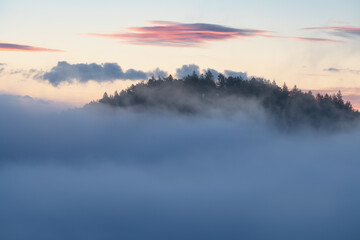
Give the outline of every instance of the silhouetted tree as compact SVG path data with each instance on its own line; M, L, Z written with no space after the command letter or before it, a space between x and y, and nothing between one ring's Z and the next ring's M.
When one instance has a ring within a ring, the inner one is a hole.
M214 81L214 77L210 70L208 70L205 75L205 79L208 81Z
M354 110L350 102L344 102L341 92L331 96L318 94L314 97L311 91L304 93L295 85L290 92L285 82L282 88L275 83L265 79L259 78L252 78L249 80L245 80L240 77L229 77L219 74L216 82L214 82L214 77L210 70L203 75L198 76L195 72L194 73L182 79L175 79L170 75L166 78L156 80L153 76L146 83L142 82L131 86L119 94L117 91L110 96L105 92L102 99L99 100L100 103L123 107L131 107L140 109L145 108L155 108L166 109L183 113L197 113L213 108L230 108L234 112L239 110L235 102L239 102L249 99L256 100L275 121L283 127L290 129L300 125L310 125L319 128L323 127L336 126L336 123L353 121L359 117L359 112Z

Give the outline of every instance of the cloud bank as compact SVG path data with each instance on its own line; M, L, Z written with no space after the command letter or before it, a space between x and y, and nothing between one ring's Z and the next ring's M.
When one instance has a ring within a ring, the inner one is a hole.
M109 82L117 80L147 80L152 77L157 78L164 78L168 76L168 72L165 71L158 68L152 71L147 71L131 69L124 71L122 69L117 63L105 63L101 64L93 63L89 63L71 64L65 61L61 61L54 67L50 71L44 72L32 69L28 71L22 70L18 70L10 72L12 74L21 74L25 77L29 77L32 76L37 79L45 80L55 87L64 82L70 84L77 82L85 83L91 80L98 82ZM193 64L188 64L176 69L175 77L180 78L184 78L194 72L198 75L203 74L208 70L210 70L214 76L215 81L220 73L213 69L200 70L200 66ZM226 76L234 76L232 77L240 76L244 79L247 79L247 72L238 72L230 70L225 70L223 74Z
M231 117L223 117L216 115L204 117L182 117L166 113L137 113L104 108L96 109L86 108L53 113L35 111L38 100L31 100L35 105L29 108L11 96L1 96L0 115L0 231L2 239L70 239L159 239L275 239L279 240L296 239L358 239L360 235L357 221L360 217L360 191L357 184L360 180L358 172L360 151L358 147L359 129L333 134L303 132L290 135L278 132L267 125L265 119L254 120L244 113Z
M266 35L269 31L253 29L245 29L233 28L215 24L201 23L194 23L188 24L175 22L161 21L150 22L154 25L153 26L143 27L134 27L128 28L129 32L108 34L96 33L90 33L86 35L101 37L105 37L122 39L132 44L167 46L183 47L196 46L202 46L211 41L218 41L235 38L254 37Z
M122 69L118 64L114 63L109 63L99 64L93 63L87 64L83 63L79 64L70 64L65 61L61 61L63 62L58 62L57 66L53 67L50 71L43 74L42 79L47 80L54 86L58 86L61 82L73 83L75 79L80 82L85 83L91 80L99 82L113 81L118 79L127 80L146 80L150 76L162 76L167 75L167 73L157 68L154 72L147 72L131 69L124 71Z
M38 47L26 45L22 45L9 43L1 43L0 41L0 51L15 51L34 52L62 52L62 50L53 49Z

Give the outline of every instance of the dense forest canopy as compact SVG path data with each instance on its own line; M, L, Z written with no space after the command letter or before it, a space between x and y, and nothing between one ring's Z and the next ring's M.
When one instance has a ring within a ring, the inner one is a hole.
M152 78L145 82L138 83L119 93L116 91L113 96L105 93L98 103L125 108L139 109L141 110L154 108L168 110L186 114L192 114L203 113L214 109L222 111L237 112L250 107L256 108L256 105L261 106L265 111L269 118L284 127L291 128L298 126L312 126L318 128L329 127L334 128L354 122L359 116L358 111L354 110L350 102L345 102L340 91L336 94L332 95L324 94L326 95L317 94L314 96L311 91L307 92L303 92L295 86L290 90L285 83L281 88L274 82L260 78L253 78L246 80L240 77L226 77L220 73L216 81L211 71L208 71L204 74L198 75L194 73L182 79L174 79L170 74L168 77L156 79ZM249 103L257 103L252 105Z

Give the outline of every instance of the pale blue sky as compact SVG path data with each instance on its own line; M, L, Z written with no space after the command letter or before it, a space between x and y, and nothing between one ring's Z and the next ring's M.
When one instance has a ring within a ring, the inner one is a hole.
M124 21L132 25L141 24L146 20L159 19L192 22L204 21L238 26L245 25L251 27L263 27L282 29L286 26L297 26L326 24L332 21L345 21L355 24L360 22L358 11L360 7L360 2L355 0L336 1L332 0L319 0L287 1L283 0L269 1L264 0L242 1L227 0L221 1L202 0L196 1L191 0L175 1L166 1L160 0L146 1L142 0L122 1L109 0L97 1L66 0L58 1L35 0L31 1L23 0L0 0L1 26L7 29L17 26L21 29L27 25L41 29L52 24L67 24L70 29L81 27L88 29L93 26L109 29L108 24L116 28L118 23L122 26L127 26Z

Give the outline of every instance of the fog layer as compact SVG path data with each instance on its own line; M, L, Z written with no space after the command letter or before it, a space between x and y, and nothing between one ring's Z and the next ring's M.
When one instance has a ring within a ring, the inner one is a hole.
M360 136L359 128L347 132L325 133L304 130L296 133L280 133L268 123L261 110L228 115L210 114L189 116L166 112L135 112L102 106L90 106L86 108L61 111L51 111L41 107L43 103L29 98L25 106L22 97L0 96L0 239L55 239L270 239L359 239L360 202L359 173L360 168L358 140Z

